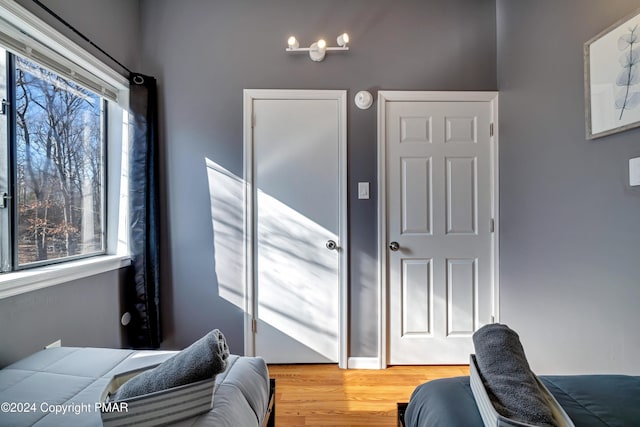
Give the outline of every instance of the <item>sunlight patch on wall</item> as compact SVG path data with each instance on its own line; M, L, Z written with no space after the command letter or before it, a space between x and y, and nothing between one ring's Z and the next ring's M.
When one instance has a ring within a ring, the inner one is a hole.
M339 259L339 250L328 250L325 245L330 239L339 243L338 236L304 215L258 189L256 199L256 264L255 277L260 286L256 291L256 318L264 326L260 331L265 332L269 329L274 333L256 334L257 348L274 348L312 354L319 354L330 360L337 360L339 293L338 271ZM206 159L214 243L214 266L217 279L219 296L247 313L253 312L245 304L244 207L244 181L210 159Z
M259 283L258 302L258 318L313 351L333 360L337 360L338 316L339 303L338 298L338 252L325 247L328 240L338 241L337 235L271 196L258 189L257 196L257 220L258 260L257 274Z
M244 293L245 273L243 229L243 180L218 164L207 158L206 164L210 198L214 245L214 267L217 278L219 296L245 311Z

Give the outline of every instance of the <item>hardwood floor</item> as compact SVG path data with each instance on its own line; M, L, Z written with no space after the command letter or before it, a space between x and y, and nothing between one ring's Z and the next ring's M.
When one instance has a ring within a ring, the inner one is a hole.
M335 365L269 365L270 376L276 379L276 427L320 426L327 427L341 426L346 427L395 427L397 423L397 402L407 402L415 386L433 379L466 375L470 374L468 366L396 366L383 370L341 370Z

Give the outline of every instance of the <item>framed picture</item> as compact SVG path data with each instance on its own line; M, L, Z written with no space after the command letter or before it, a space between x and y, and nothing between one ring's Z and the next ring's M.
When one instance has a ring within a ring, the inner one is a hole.
M636 10L633 14L625 17L584 44L585 81L586 133L588 140L612 134L640 126L640 10Z

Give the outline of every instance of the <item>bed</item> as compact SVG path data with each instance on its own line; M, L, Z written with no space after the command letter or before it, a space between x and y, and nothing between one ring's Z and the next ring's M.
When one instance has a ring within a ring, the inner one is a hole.
M553 395L577 427L633 426L640 425L640 377L616 375L576 375L574 376L539 376L542 382ZM466 376L431 381L417 387L413 393L404 414L404 427L433 427L482 426L483 422L470 386L470 378Z
M640 426L640 377L624 375L570 375L538 376L532 371L517 333L504 324L490 324L484 326L474 333L473 338L476 354L470 355L470 376L435 380L418 386L414 391L408 404L403 409L399 404L399 419L405 427L511 426L603 427Z
M122 373L160 364L177 352L166 351L143 351L97 348L58 347L40 351L5 368L0 371L0 426L102 426L101 413L95 407L106 387L114 376ZM173 424L175 426L258 427L274 425L274 381L270 382L266 365L263 359L230 355L225 371L217 375L213 407L210 411Z

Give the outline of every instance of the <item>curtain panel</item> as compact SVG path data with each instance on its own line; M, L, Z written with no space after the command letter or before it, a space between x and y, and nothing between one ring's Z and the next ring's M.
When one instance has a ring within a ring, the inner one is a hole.
M129 197L129 224L130 230L129 241L132 258L132 263L125 288L125 307L131 315L131 321L127 326L128 344L134 348L159 348L161 341L159 267L159 205L158 152L158 113L156 80L152 77L133 73L129 76L130 84Z

